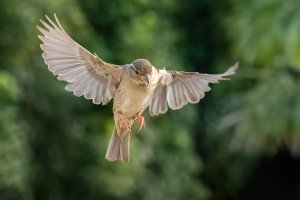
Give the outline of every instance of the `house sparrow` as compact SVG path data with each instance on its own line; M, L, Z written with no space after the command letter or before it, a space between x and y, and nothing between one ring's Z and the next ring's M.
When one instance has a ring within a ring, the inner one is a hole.
M141 129L145 126L144 119L142 115L143 111L149 107L149 112L152 117L167 112L168 107L174 110L180 109L188 103L197 103L204 97L204 93L210 90L209 83L216 83L220 80L226 80L228 76L234 75L238 67L238 63L228 69L225 73L212 75L195 72L187 72L162 70L156 69L147 59L138 59L129 64L121 65L109 64L96 55L91 53L72 39L65 31L54 13L56 24L46 15L47 22L40 20L44 27L37 26L37 28L43 35L38 36L42 42L40 46L43 51L42 56L50 71L60 80L67 81L68 83L65 89L72 92L77 96L83 96L87 99L91 99L94 104L100 104L105 105L113 98L113 111L115 124L112 136L106 154L106 159L110 161L120 160L126 162L129 160L129 145L131 133L131 127L133 123L137 123Z

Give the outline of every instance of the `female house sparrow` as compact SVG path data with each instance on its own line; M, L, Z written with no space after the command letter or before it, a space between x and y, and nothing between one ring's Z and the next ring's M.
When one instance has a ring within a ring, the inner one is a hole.
M41 48L43 52L42 56L50 71L56 76L58 80L68 81L68 85L64 88L68 91L72 91L76 96L83 96L87 99L91 99L93 103L105 105L114 97L113 109L115 125L111 139L106 154L106 159L110 161L121 160L128 163L129 157L129 144L131 133L131 127L134 122L139 123L140 129L145 126L142 114L145 109L149 107L149 112L151 116L155 116L167 112L169 106L173 110L182 108L186 103L197 103L204 97L204 93L210 90L209 83L216 83L220 80L226 80L226 77L233 75L238 67L238 63L228 69L225 73L212 75L195 72L187 72L160 70L156 69L147 59L137 59L130 64L126 64L121 66L107 63L95 54L91 53L72 39L64 30L54 13L56 24L46 15L47 22L40 20L44 27L37 26L38 30L44 35L37 36L42 40Z

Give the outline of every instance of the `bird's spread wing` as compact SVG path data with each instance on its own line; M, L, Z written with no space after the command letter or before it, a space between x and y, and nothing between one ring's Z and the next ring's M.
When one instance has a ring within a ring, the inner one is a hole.
M76 42L64 31L55 14L54 15L56 22L55 24L48 16L46 16L47 22L40 20L44 27L44 28L37 26L38 30L44 35L39 35L39 37L42 41L41 48L44 52L42 55L46 64L48 65L48 69L56 76L58 80L63 80L68 82L68 85L64 88L68 91L72 91L76 96L83 96L87 99L92 99L93 103L105 105L113 98L117 87L120 81L122 70L120 66L107 63L97 56L92 54L87 50Z
M209 83L218 83L219 80L226 80L228 76L234 75L238 67L238 63L228 69L225 73L221 74L203 74L196 72L187 72L173 71L159 70L160 79L152 97L149 108L149 112L151 116L159 115L166 112L169 107L174 110L181 108L188 103L196 103L200 101L205 95L204 93L210 90Z

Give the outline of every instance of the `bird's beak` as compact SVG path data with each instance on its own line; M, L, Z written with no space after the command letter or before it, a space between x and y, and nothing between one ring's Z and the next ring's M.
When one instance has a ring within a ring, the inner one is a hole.
M149 75L145 75L144 77L144 81L148 84L149 84Z

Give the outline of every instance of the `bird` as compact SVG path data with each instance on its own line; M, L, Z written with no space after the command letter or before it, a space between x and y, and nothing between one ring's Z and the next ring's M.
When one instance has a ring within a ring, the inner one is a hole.
M76 96L83 96L98 105L100 104L105 105L113 99L113 115L115 124L105 157L109 161L116 161L120 160L126 163L129 161L130 141L132 124L135 123L139 126L139 131L145 127L143 112L148 108L150 116L155 116L166 113L168 109L177 110L189 103L195 104L199 102L211 88L209 86L210 83L217 83L221 80L228 80L230 76L234 75L238 67L238 62L231 66L228 70L221 74L207 74L196 72L187 72L162 69L158 69L151 64L147 59L140 58L135 60L129 64L117 65L106 62L95 53L93 54L71 38L66 32L60 23L55 13L54 14L55 22L45 14L46 20L40 19L41 25L36 26L41 34L37 36L42 42L40 46L43 52L42 57L49 70L59 80L68 82L64 90L72 92Z

